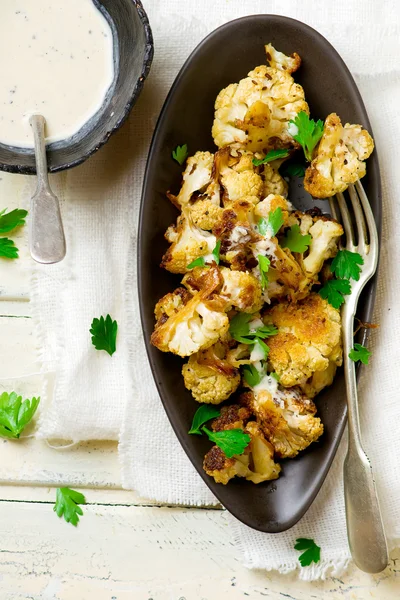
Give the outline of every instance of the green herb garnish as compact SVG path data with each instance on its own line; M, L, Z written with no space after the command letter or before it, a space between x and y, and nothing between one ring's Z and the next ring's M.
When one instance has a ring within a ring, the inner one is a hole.
M93 319L91 326L90 332L92 335L92 343L97 350L103 350L109 353L111 357L116 350L116 341L118 326L117 321L113 321L108 313L105 319L103 316Z
M59 517L64 516L65 521L77 527L79 520L79 515L83 516L83 512L79 505L79 504L86 505L86 500L84 495L67 487L57 488L56 497L56 502L53 509Z
M310 119L306 112L302 111L297 114L294 120L290 120L290 124L293 124L297 129L297 133L291 134L292 136L302 147L307 161L311 163L313 150L321 138L323 134L324 125L323 121L319 120L316 123L314 120Z
M358 281L360 277L361 267L364 263L362 256L358 253L357 253L344 249L339 251L330 266L331 272L335 274L337 278L350 280L351 279Z
M9 393L5 392L0 395L0 436L17 440L24 429L32 419L38 407L41 397L29 399L22 401L22 396L19 396L14 392Z
M26 210L20 209L15 209L7 213L6 214L7 209L0 212L0 234L3 234L13 230L14 229L25 224L25 218L28 213Z
M191 434L202 435L201 427L209 420L220 416L220 410L215 407L215 406L207 404L202 404L197 410L193 418L191 428L188 433Z
M19 257L18 253L19 251L12 240L8 238L0 238L0 257L2 257L10 259L15 259Z
M301 234L299 225L295 224L288 230L281 244L282 248L287 248L293 252L298 253L303 253L307 250L310 245L312 239L310 234L304 235Z
M267 153L266 156L261 159L252 158L254 159L252 161L255 166L259 166L263 164L266 164L275 160L287 157L289 155L289 151L286 149L275 149L277 150L272 150Z
M182 146L177 146L172 152L172 156L175 161L181 166L182 166L188 156L188 148L187 144L183 144Z
M220 448L229 459L236 455L242 455L251 440L250 435L246 433L241 429L233 429L222 431L214 432L204 427L201 429L207 434L208 438Z
M328 301L334 308L339 309L345 300L344 296L351 294L351 285L349 281L344 279L332 279L327 281L324 285L319 291L320 296Z
M320 560L320 554L321 548L315 544L315 543L312 539L304 538L300 538L296 540L294 548L299 551L304 551L299 557L299 561L302 567L308 566L312 563L318 563Z
M359 343L355 343L354 348L350 351L349 356L350 359L355 362L359 361L363 363L364 365L368 365L370 356L371 356L371 352L365 347Z

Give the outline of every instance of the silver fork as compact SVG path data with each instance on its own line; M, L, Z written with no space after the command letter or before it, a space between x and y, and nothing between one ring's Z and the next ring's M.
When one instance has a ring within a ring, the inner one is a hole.
M359 281L351 281L352 291L350 295L345 297L345 302L342 309L342 321L344 364L348 410L348 451L344 464L344 487L347 529L350 550L355 563L361 570L370 573L378 573L385 569L388 563L388 553L386 539L371 464L362 447L360 428L355 363L347 357L354 343L354 318L359 297L363 288L376 271L378 259L378 236L374 217L366 194L359 180L355 185L350 185L348 189L358 234L357 244L347 203L342 193L336 195L341 219L338 219L335 203L330 200L332 215L342 222L346 237L346 249L360 254L364 261Z

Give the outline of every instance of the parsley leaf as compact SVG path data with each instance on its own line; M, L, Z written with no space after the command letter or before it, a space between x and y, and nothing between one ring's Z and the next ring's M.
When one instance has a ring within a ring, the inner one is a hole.
M232 458L233 456L242 454L250 442L251 440L250 435L246 433L241 429L233 429L216 432L211 431L205 427L201 429L207 434L208 438L220 448L228 458Z
M355 362L360 361L364 364L368 366L369 360L370 355L371 357L371 352L365 347L359 343L355 343L354 348L350 351L349 356L349 358Z
M264 158L260 159L253 158L252 163L253 161L253 165L258 166L274 161L274 160L287 157L289 155L289 151L286 149L275 149L277 150L272 150L268 152Z
M292 162L288 162L283 164L280 169L280 174L285 177L291 176L289 177L304 177L306 168L304 164Z
M229 332L233 339L243 343L252 343L252 341L246 339L245 336L250 336L250 332L249 321L253 318L251 314L247 313L242 313L240 312L232 318L230 322L229 328Z
M312 562L317 563L320 561L320 554L321 548L315 544L314 540L306 538L298 538L294 547L295 550L304 551L299 557L299 561L302 567L309 566Z
M90 332L92 335L92 343L97 350L105 350L111 357L116 350L116 341L118 326L117 322L112 320L108 313L105 319L102 315L100 319L94 318L92 322Z
M331 272L335 274L337 278L344 279L353 279L359 281L361 269L360 265L364 265L364 261L360 254L344 249L338 252L331 264Z
M19 251L12 240L8 238L0 238L0 257L8 258L11 259L15 259L19 257L18 253Z
M324 125L323 121L319 120L316 123L314 120L310 119L306 112L302 111L297 114L294 120L290 120L291 127L288 129L292 136L302 147L307 161L311 162L312 158L312 153L315 147L321 138L323 134Z
M351 286L349 281L344 279L332 279L327 281L324 285L319 291L320 296L328 301L334 308L339 309L345 300L343 295L349 295L351 292Z
M201 435L202 433L200 428L208 421L213 418L220 416L220 410L215 407L215 406L207 404L202 404L197 410L193 418L191 428L188 433L193 434Z
M26 210L20 209L15 209L6 214L6 209L0 212L0 234L3 234L13 230L17 227L25 224L25 218L28 214Z
M33 417L38 407L40 401L40 397L22 401L22 396L19 396L14 392L9 393L5 392L0 395L0 436L13 439L18 439L23 430Z
M260 219L258 223L258 228L260 235L266 236L269 232L271 236L275 236L283 224L282 208L278 206L275 210L270 212L268 216L268 222L263 218Z
M257 328L254 334L256 336L263 339L277 334L278 330L274 325L268 324Z
M56 494L56 502L53 509L59 517L64 516L65 521L77 527L79 520L79 515L83 515L83 511L78 504L86 504L86 500L84 495L76 491L66 487L62 488L58 488Z
M268 374L275 379L278 383L280 382L280 378L278 374L276 372L272 372Z
M261 278L261 287L263 291L267 286L268 284L268 278L266 274L268 272L270 264L270 260L265 256L261 255L258 255L258 261Z
M260 383L262 377L260 373L253 364L244 364L246 365L242 365L242 370L243 376L246 382L250 387L254 387Z
M200 267L205 266L205 260L204 256L201 256L190 263L186 268L188 269L192 269L196 267Z
M309 246L311 242L311 234L303 235L300 232L300 228L298 224L295 224L288 230L281 244L282 247L287 248L293 252L302 253L306 251Z
M220 253L221 241L218 241L212 253L214 257L216 264L219 265L220 261Z
M182 166L188 156L188 148L187 144L183 144L182 146L177 146L172 152L172 156L175 161L180 165Z

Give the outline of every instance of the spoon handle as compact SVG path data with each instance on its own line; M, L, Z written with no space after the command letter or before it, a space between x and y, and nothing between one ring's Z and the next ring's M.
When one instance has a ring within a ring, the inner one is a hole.
M29 119L34 134L36 166L37 176L37 188L31 200L30 221L30 252L33 259L39 263L48 264L59 262L65 257L66 251L65 239L58 198L52 192L49 185L44 131L45 121L44 117L40 115L34 115Z

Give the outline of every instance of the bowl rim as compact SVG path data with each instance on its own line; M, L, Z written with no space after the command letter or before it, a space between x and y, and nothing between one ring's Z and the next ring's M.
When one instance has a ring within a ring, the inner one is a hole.
M139 17L143 26L145 37L145 49L142 69L135 85L132 93L122 112L120 117L113 127L113 128L106 132L97 144L77 159L74 161L55 166L49 165L48 169L49 173L55 173L75 167L81 164L95 154L124 123L127 119L143 88L146 79L150 71L154 54L154 40L149 20L141 0L130 0L135 5ZM16 174L31 175L36 175L36 165L28 166L15 164L11 165L0 162L0 171ZM99 8L99 0L92 0L96 7Z

